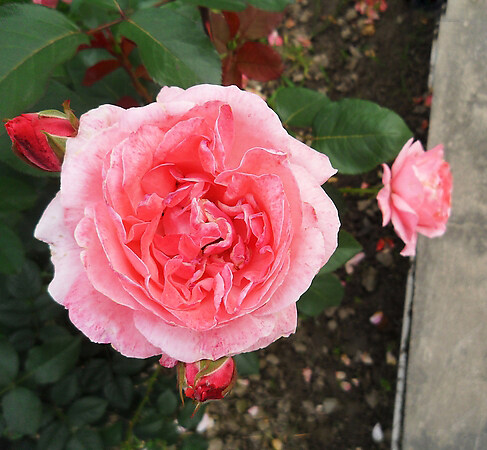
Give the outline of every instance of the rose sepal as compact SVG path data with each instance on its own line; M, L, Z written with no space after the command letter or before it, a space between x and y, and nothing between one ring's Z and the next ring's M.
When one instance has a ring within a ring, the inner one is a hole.
M70 106L70 100L65 100L62 105L64 110L64 113L67 118L76 132L76 134L79 128L79 120L74 113Z
M50 148L51 148L61 164L62 164L66 150L66 143L68 138L66 137L54 135L44 131L42 132L46 137Z

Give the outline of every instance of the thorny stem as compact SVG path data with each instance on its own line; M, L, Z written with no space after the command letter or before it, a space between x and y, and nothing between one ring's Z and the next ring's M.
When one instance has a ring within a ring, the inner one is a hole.
M133 438L133 429L135 425L138 421L145 405L149 399L154 384L161 370L161 366L157 365L156 369L149 379L147 383L147 388L144 396L137 408L132 418L129 423L126 439L121 448L133 448L129 446L131 445Z

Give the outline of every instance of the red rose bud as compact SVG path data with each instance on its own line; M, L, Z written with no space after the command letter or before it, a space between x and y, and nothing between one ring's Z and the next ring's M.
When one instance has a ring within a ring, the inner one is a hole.
M179 363L178 372L178 382L181 395L183 390L186 396L200 403L210 400L215 400L224 398L231 389L236 379L237 374L235 364L231 357L223 357L216 361L207 360L203 360L193 363Z
M49 110L38 113L33 113L23 114L5 123L6 130L13 143L13 151L23 160L33 166L46 171L57 172L61 171L61 165L64 156L66 141L68 137L72 137L77 134L77 130L73 124L73 119L67 115L55 110ZM70 114L72 114L68 103L66 111Z

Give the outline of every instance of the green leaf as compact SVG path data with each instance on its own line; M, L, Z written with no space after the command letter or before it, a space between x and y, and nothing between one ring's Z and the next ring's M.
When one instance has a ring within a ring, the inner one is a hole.
M101 389L110 381L112 377L110 367L105 359L91 359L83 369L81 373L80 384L83 392L93 393Z
M0 303L0 325L10 328L21 328L27 326L31 322L31 318L32 309L28 303L14 298L4 298Z
M107 400L97 397L91 396L84 397L77 400L68 408L67 415L70 422L73 426L80 426L93 423L100 419L104 414L108 404Z
M259 373L259 359L258 352L251 352L247 353L239 354L233 357L235 362L237 366L237 370L238 374L245 377L250 375Z
M120 420L100 430L102 439L103 439L104 448L110 448L115 447L120 448L120 445L123 439L123 424Z
M77 431L69 440L66 446L66 450L102 450L104 449L102 440L99 433L95 430L88 428L84 428Z
M155 9L137 11L128 21L121 24L119 28L119 34L123 35L137 43L142 60L152 78L161 85L174 85L186 88L195 84L206 83L220 84L221 78L221 64L219 56L205 33L201 24L201 19L197 9L174 2Z
M64 314L65 310L63 307L53 300L51 296L46 292L44 292L38 297L34 300L35 315L42 321L45 321L56 318Z
M8 339L15 349L19 352L25 351L32 347L35 343L36 339L34 332L29 328L25 328L14 332L9 335Z
M37 195L34 188L15 178L11 177L0 177L0 210L5 211L30 209L34 205Z
M148 360L133 358L129 358L124 356L117 352L113 354L113 357L111 365L113 372L123 375L133 375L141 372L141 371L145 366Z
M9 118L18 114L34 103L42 94L50 73L55 66L67 60L74 55L78 46L82 43L88 42L87 36L81 34L78 28L61 13L55 10L41 6L30 4L9 4L0 7L0 72L0 118Z
M160 413L167 416L172 415L175 411L177 407L179 402L177 397L170 389L166 389L163 393L160 394L157 400L157 406Z
M40 292L42 285L39 267L33 262L29 260L26 260L23 265L21 271L17 274L9 276L6 285L8 292L14 297L18 299L30 299L36 296Z
M136 436L141 439L148 439L160 437L163 437L166 442L169 443L178 439L178 433L175 424L167 421L167 418L161 416L157 411L146 408L145 411L145 416L135 425L134 430Z
M0 222L0 273L11 274L15 273L19 271L24 261L24 250L22 242L16 233L12 229L2 222Z
M320 110L315 119L313 126L315 138L313 147L329 157L333 166L341 172L348 174L358 174L373 170L377 165L395 158L407 140L411 137L412 133L402 119L394 112L369 101L354 99L346 99L338 102L331 103Z
M50 391L50 397L52 401L55 405L61 406L65 406L71 402L79 393L79 381L77 373L72 373L61 379L55 384L52 387Z
M3 339L0 342L0 386L5 386L13 381L18 372L19 366L19 358L15 349L10 343Z
M279 116L282 122L286 125L297 127L312 127L314 119L321 108L330 103L330 100L322 93L310 89L298 87L288 87L279 89L273 99L273 107Z
M61 422L54 422L42 430L40 437L37 443L37 450L43 450L47 449L52 450L63 450L68 439L69 435L69 431L65 424Z
M247 5L246 1L242 0L182 0L182 3L194 5L203 6L212 9L230 11L242 11L246 9Z
M308 291L301 297L297 303L298 310L299 312L312 317L319 315L325 308L339 305L344 295L344 288L338 279L334 275L326 273L319 273L314 279Z
M362 250L362 247L358 241L349 233L341 229L338 236L338 246L335 252L320 272L323 273L329 273L334 271L344 265L345 263Z
M267 11L282 11L285 7L293 2L293 0L246 0L249 4L254 6L259 9Z
M42 414L42 404L39 398L31 391L23 387L18 387L5 394L2 400L3 413L8 429L11 433L23 435L36 433L40 425Z
M104 394L110 404L117 408L124 410L128 409L131 405L133 397L134 390L132 381L130 377L126 376L116 376L104 386Z
M178 421L180 425L189 430L195 430L197 426L201 420L204 414L207 405L203 404L195 413L195 405L187 401L184 406L178 415Z
M64 343L66 339L72 338L69 332L65 327L59 325L51 324L43 327L39 332L39 339L44 343L54 343L60 340Z
M64 375L75 366L79 355L81 339L80 337L68 337L70 338L59 339L54 342L35 347L30 350L27 355L26 368L27 372L32 372L37 383L44 384L58 381Z
M181 450L204 450L208 449L209 444L207 440L202 436L198 434L192 434L194 435L190 435L184 439L183 444L181 448Z

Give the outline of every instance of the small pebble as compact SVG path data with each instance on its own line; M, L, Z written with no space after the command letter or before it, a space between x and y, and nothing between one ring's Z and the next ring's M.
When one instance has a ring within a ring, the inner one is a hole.
M335 374L336 379L339 380L344 380L346 377L346 373L343 371L336 371Z
M214 427L215 423L214 419L210 417L207 413L205 413L200 421L197 426L196 430L198 433L202 433Z
M376 326L379 326L384 319L384 315L382 311L376 311L369 319L370 323Z
M208 450L223 450L224 446L223 442L221 439L217 438L214 438L210 440L208 446Z
M305 382L309 384L311 380L312 374L313 372L311 368L307 367L302 370L302 375L304 379Z
M374 441L374 442L379 443L383 442L384 436L380 423L377 423L373 428L372 433L372 437Z
M373 364L373 360L368 352L360 352L359 357L360 361L364 364L367 365L371 365Z
M386 356L386 363L393 366L397 365L397 360L395 356L393 355L391 351L387 351Z
M342 29L340 34L342 38L342 39L346 40L350 39L352 35L352 31L351 31L350 27L347 26Z
M377 281L378 271L374 267L370 266L363 270L362 275L362 284L365 289L369 292L373 292L375 289L377 285Z
M323 408L323 412L326 414L330 414L336 410L339 404L338 400L335 398L325 398L325 399L322 404Z
M268 354L266 357L266 361L270 364L274 365L278 365L279 363L279 358L274 354Z
M298 353L304 353L307 351L307 347L304 343L300 342L294 342L293 345L294 350Z
M274 438L272 441L272 448L275 450L281 450L283 449L283 445L282 441L277 438Z
M365 394L365 399L368 406L373 409L378 405L379 401L379 395L377 391L375 390L373 390L369 393Z
M255 405L251 407L247 410L247 412L250 416L256 418L260 411L259 406Z
M308 400L304 400L302 403L302 406L306 413L309 415L313 414L315 410L315 407L312 401Z
M380 263L386 267L391 267L394 261L393 256L390 252L382 251L384 252L377 253L375 257Z
M346 11L345 15L345 19L348 21L351 21L357 18L358 15L356 10L354 8L350 8Z

